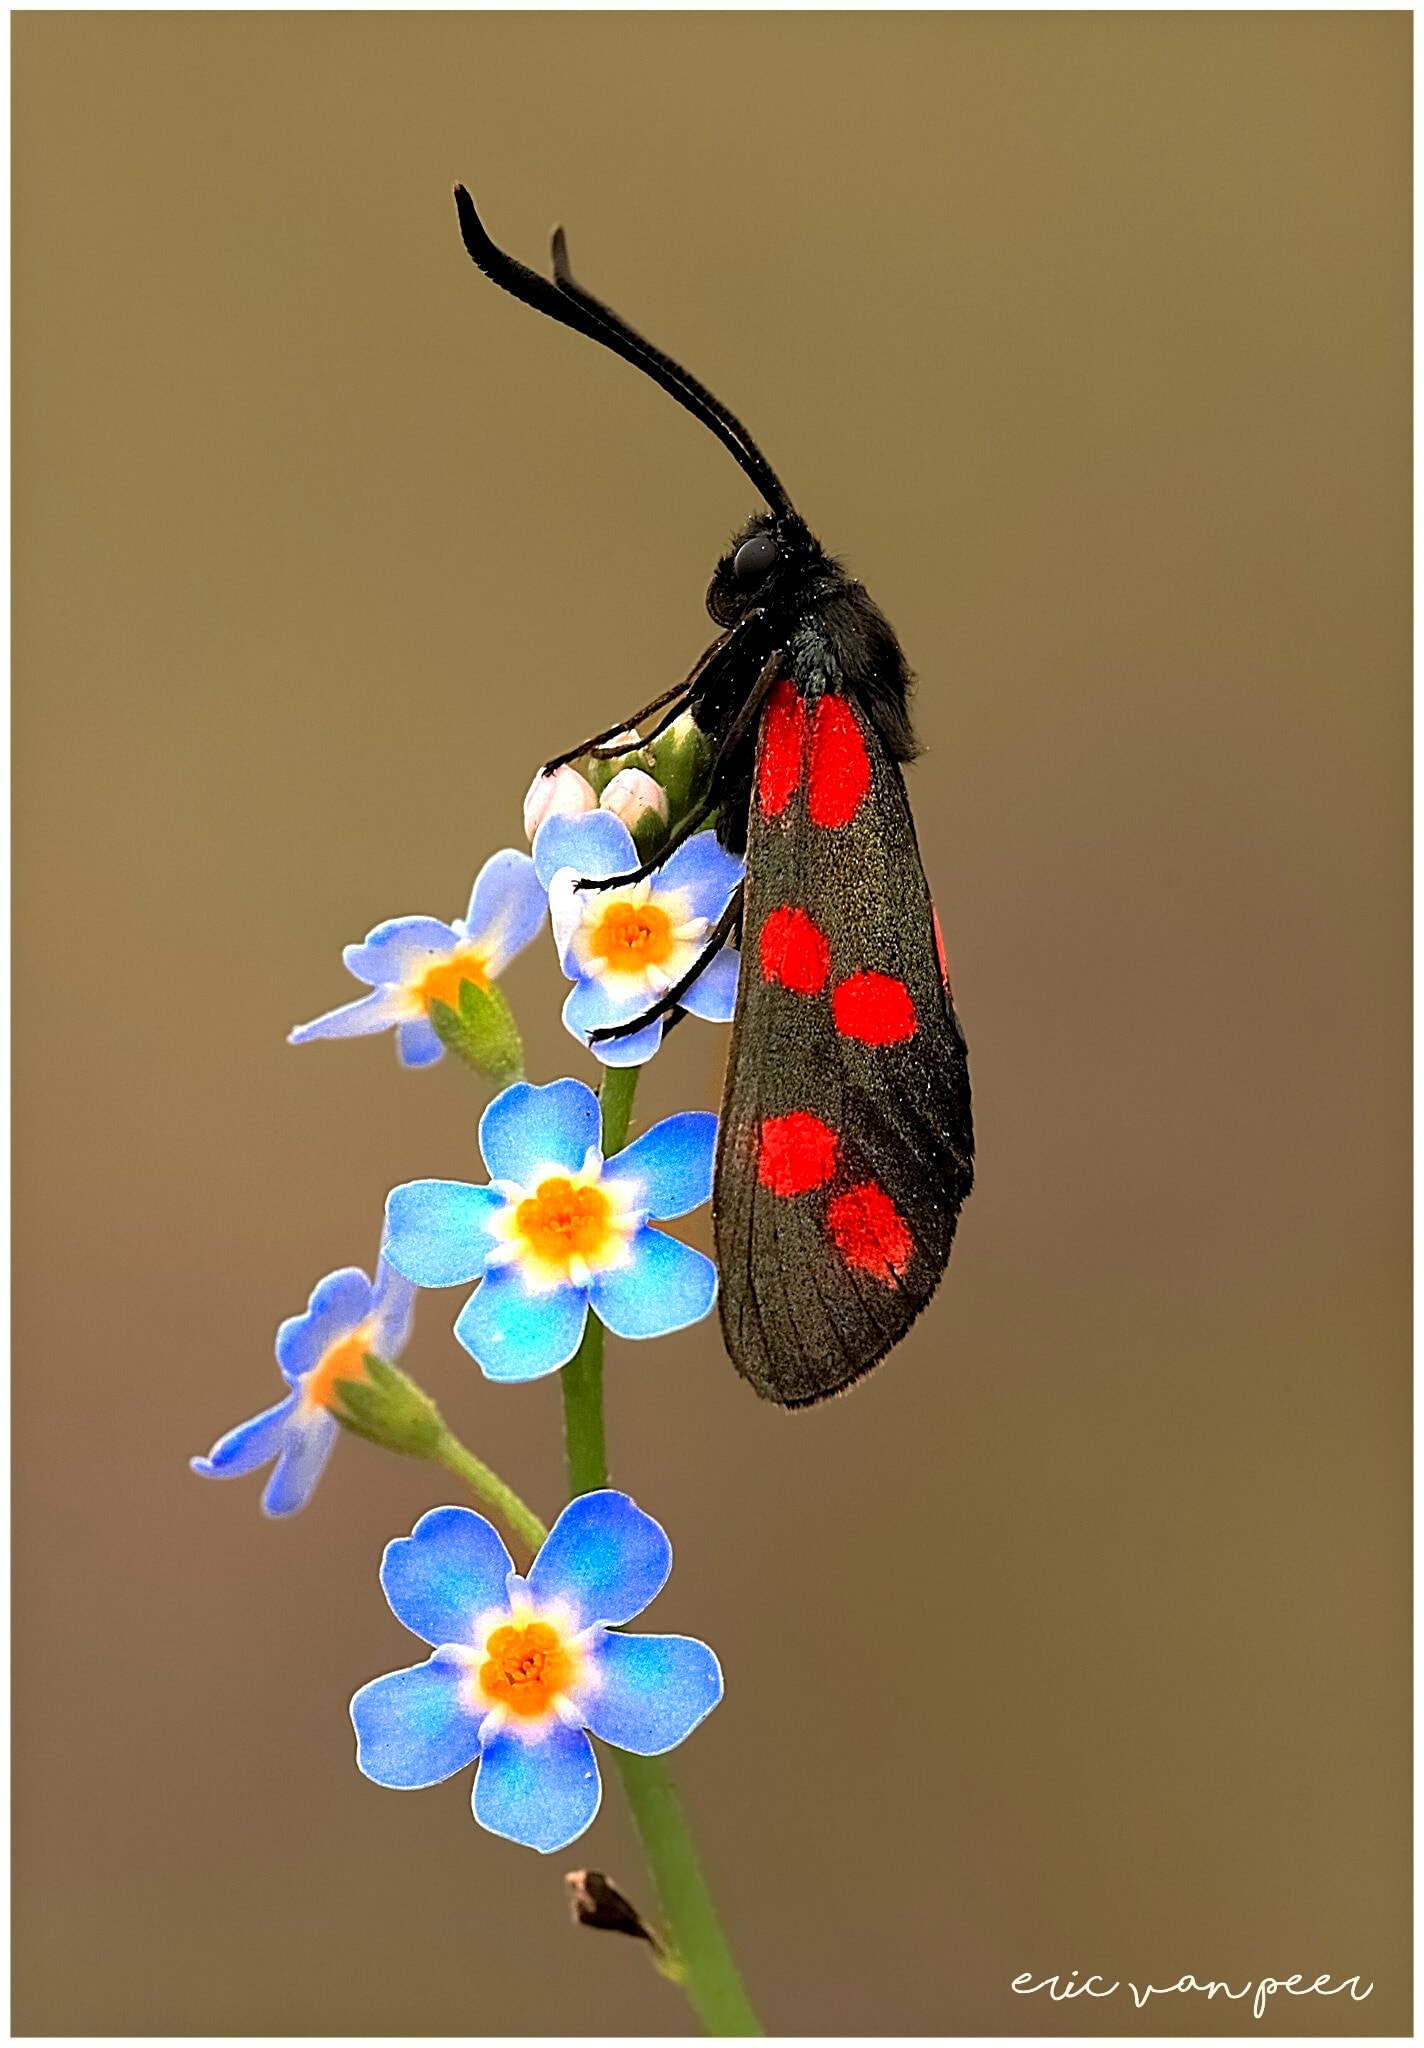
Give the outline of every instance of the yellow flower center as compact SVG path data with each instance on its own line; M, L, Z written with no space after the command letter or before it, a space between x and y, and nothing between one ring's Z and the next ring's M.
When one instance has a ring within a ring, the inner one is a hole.
M304 1380L302 1392L311 1406L330 1407L336 1381L362 1381L366 1378L365 1357L371 1347L369 1326L364 1326L339 1340L326 1351L314 1369Z
M414 993L428 1014L432 1002L439 1001L458 1011L460 1004L460 990L462 982L469 981L482 991L489 989L490 979L482 956L472 951L455 954L429 970L415 987Z
M552 1264L563 1265L572 1257L587 1259L602 1252L608 1236L611 1204L607 1195L597 1186L576 1186L565 1177L550 1177L539 1184L534 1194L517 1203L513 1225L535 1256Z
M573 1677L573 1662L556 1629L546 1622L534 1621L521 1626L510 1624L495 1629L486 1642L486 1660L479 1671L481 1687L488 1698L520 1717L533 1717L548 1711L555 1696L567 1688Z
M672 921L666 910L654 903L635 904L626 902L611 902L589 934L588 944L591 955L605 962L611 971L634 974L642 972L647 966L662 966L673 953L676 943Z

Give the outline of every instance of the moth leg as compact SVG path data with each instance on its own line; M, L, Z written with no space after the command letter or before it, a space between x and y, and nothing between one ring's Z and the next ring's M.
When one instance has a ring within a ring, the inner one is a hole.
M780 675L783 664L783 650L777 650L767 660L751 693L723 739L708 771L706 790L703 797L681 823L676 833L657 854L634 870L602 879L584 879L577 884L580 889L605 889L632 885L651 876L687 838L716 811L720 794L717 786L728 761L759 713L767 694Z
M672 708L663 714L650 731L639 739L617 747L599 745L588 749L593 759L605 759L616 758L650 744L664 732L682 714L690 700L690 692L672 704ZM632 723L639 723L636 718Z
M684 680L656 697L640 709L604 731L546 763L544 772L548 773L616 739L630 727L690 693L708 665L726 649L762 612L758 609L746 615L736 626L725 631L704 651ZM647 742L640 740L619 751L631 751ZM678 704L668 721L680 714L682 706Z
M617 738L640 721L686 693L692 679L688 678L660 695L639 710L619 722L544 764L543 773L548 774ZM641 739L612 751L616 753L633 751L645 743Z
M756 607L745 615L735 626L724 631L701 655L684 681L656 697L643 707L615 725L545 763L544 772L549 773L616 739L630 727L672 703L676 699L690 695L706 668L764 616L763 608ZM659 732L681 712L683 707L680 703L658 728ZM616 752L631 751L647 742L640 740Z
M631 1035L678 1007L683 996L737 929L742 914L744 885L739 883L724 911L709 935L705 946L691 968L642 1014L622 1024L597 1029L590 1033L590 1044Z
M714 807L705 797L683 819L676 831L654 856L632 871L603 878L581 878L575 886L579 889L600 891L632 885L648 878L703 824Z
M591 759L605 761L623 758L644 748L656 737L677 717L681 715L687 701L684 696L674 701L671 711L660 720L652 733L634 736L618 744L601 743L585 750ZM632 722L635 726L639 720L635 718Z

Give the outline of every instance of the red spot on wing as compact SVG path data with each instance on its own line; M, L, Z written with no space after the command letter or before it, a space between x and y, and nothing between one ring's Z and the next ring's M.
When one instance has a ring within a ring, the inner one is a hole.
M836 1027L842 1036L878 1046L901 1042L913 1036L918 1026L914 1002L904 982L894 977L866 970L851 976L837 987L831 1000Z
M783 678L773 686L763 720L757 773L759 807L766 816L776 816L788 805L800 782L805 735L806 716L804 702L791 680Z
M833 829L851 822L870 788L872 777L871 764L856 716L844 699L828 695L817 703L811 733L808 808L814 824Z
M761 1127L758 1158L759 1183L777 1195L790 1196L807 1192L826 1184L834 1171L837 1153L837 1136L815 1116L801 1110L764 1121Z
M760 964L764 981L778 983L795 993L806 995L820 994L829 974L830 952L828 940L803 908L782 905L771 912L763 925L760 938Z
M907 1270L914 1250L912 1234L887 1193L872 1180L850 1189L832 1199L827 1210L827 1224L846 1265L866 1271L890 1286Z
M947 990L950 988L950 977L946 951L941 927L937 913L932 904L932 917L935 946L942 979Z

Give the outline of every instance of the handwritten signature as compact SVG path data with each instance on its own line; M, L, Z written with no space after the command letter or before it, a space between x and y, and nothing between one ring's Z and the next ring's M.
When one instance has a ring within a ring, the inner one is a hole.
M1195 1993L1203 1994L1210 2000L1219 1994L1236 2003L1255 1993L1250 2007L1254 2018L1263 2018L1273 1995L1283 1991L1294 1997L1312 1996L1333 1997L1347 1991L1352 2002L1363 2002L1374 1990L1373 1982L1362 1990L1358 1974L1333 1983L1328 1973L1318 1976L1312 1983L1305 1983L1301 1972L1282 1979L1266 1976L1258 1980L1249 1980L1236 1990L1222 1980L1199 1980L1188 1973L1172 1984L1139 1986L1129 1980L1117 1980L1107 1985L1101 1975L1092 1972L1079 1983L1076 1969L1065 1976L1054 1974L1036 1982L1031 1971L1018 1974L1011 1985L1016 1995L1029 1996L1046 1992L1053 2003L1081 1997L1110 1998L1126 1986L1140 2011L1151 1997Z

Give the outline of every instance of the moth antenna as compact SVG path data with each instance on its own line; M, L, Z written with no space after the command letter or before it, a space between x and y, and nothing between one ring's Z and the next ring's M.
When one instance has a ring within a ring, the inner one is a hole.
M677 381L697 403L700 416L719 421L739 443L743 464L776 510L790 512L790 502L770 466L741 422L700 380L646 338L604 302L579 284L572 274L565 232L561 225L552 230L551 255L554 280L560 291L639 355Z
M481 222L467 189L457 184L454 194L464 245L476 267L496 285L533 308L596 341L640 369L718 437L777 514L790 514L793 509L783 486L744 428L698 381L574 283L567 269L567 251L562 232L556 229L554 243L556 282L550 282L494 244Z

